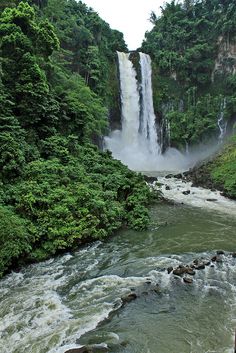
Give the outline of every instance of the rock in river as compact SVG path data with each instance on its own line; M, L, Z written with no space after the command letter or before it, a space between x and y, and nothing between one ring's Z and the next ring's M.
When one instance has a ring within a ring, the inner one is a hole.
M135 293L130 293L126 295L121 298L121 299L123 303L123 305L132 301L136 299L137 298L137 294Z
M191 284L193 283L193 279L192 279L188 277L184 277L183 279L184 283Z
M78 348L76 348L65 351L65 353L93 353L93 350L85 346Z

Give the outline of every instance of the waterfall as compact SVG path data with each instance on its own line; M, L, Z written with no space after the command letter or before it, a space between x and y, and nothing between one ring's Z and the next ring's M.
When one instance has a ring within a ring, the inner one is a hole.
M142 79L141 84L141 112L140 129L140 133L144 140L146 140L150 153L155 155L161 153L160 147L157 141L156 121L153 105L152 79L151 59L148 54L140 53L140 57L141 75Z
M137 79L137 74L132 62L129 58L130 54L118 52L119 69L120 77L121 105L121 112L122 130L113 131L110 136L105 138L106 148L112 151L113 156L129 166L133 170L156 170L157 166L157 156L161 153L161 149L158 143L158 136L155 122L156 118L154 113L152 91L152 77L151 60L149 55L141 53L140 54L141 84Z
M167 104L164 108L163 120L156 121L153 104L152 79L151 59L148 54L139 53L139 68L137 73L128 53L124 53L118 52L119 73L120 85L121 111L121 130L113 130L109 136L105 137L105 148L111 151L114 158L120 160L132 170L141 171L176 171L185 170L194 164L194 161L197 157L190 158L189 154L185 155L174 148L170 148L170 123L164 114L173 108L173 103ZM136 76L140 76L139 81Z
M129 54L120 52L118 52L120 79L121 102L122 106L121 114L122 122L122 142L126 145L132 145L137 146L139 138L138 134L139 128L139 120L140 112L139 95L138 86L136 78L136 72L131 61L129 59Z
M226 105L226 98L224 98L221 103L220 107L220 111L218 117L217 124L219 128L220 132L219 137L219 142L221 143L224 138L224 137L226 133L227 125L227 121L224 120L224 116Z

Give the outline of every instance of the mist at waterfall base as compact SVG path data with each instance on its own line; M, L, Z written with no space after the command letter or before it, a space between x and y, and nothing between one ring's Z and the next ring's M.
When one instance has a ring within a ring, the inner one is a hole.
M113 131L108 137L105 137L105 148L112 152L113 157L121 161L131 169L137 171L182 171L187 170L193 166L199 161L209 156L216 151L219 146L216 141L212 141L207 145L202 145L188 149L188 147L184 153L172 147L167 148L164 154L161 153L162 150L161 141L158 140L158 136L163 136L160 126L157 126L153 105L152 80L152 75L151 60L148 54L139 53L140 60L139 62L141 70L141 84L137 80L137 74L130 57L130 53L125 53L117 52L119 64L121 103L121 115L122 129ZM167 132L167 139L170 139L171 130L166 120Z
M140 142L136 144L124 145L121 130L115 130L107 137L105 139L106 148L111 151L114 158L119 160L126 165L132 170L137 171L161 171L178 172L185 171L192 167L202 160L209 157L219 149L219 145L215 139L212 143L199 145L193 147L187 152L181 152L174 148L169 147L164 154L152 154L147 147L144 141L140 138Z

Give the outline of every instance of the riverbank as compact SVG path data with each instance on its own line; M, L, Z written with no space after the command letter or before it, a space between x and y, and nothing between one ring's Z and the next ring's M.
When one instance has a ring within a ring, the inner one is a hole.
M127 229L118 231L116 235L102 242L98 241L88 245L73 253L69 253L25 268L19 273L12 273L0 281L0 352L5 353L24 353L28 351L34 353L63 353L70 349L86 346L106 344L111 352L120 353L145 353L149 351L153 353L175 351L185 353L193 352L203 353L209 350L219 353L231 352L233 344L235 309L235 292L236 260L230 254L235 252L236 246L235 234L236 222L235 216L204 208L198 208L187 205L164 203L151 207L150 211L152 223L147 230L139 232ZM196 259L212 259L217 250L224 250L223 261L196 272L193 283L189 285L183 282L182 278L167 272L167 267L177 268L181 265L191 264ZM122 305L121 298L133 291L138 293L139 289L143 294L110 316L114 309ZM159 293L151 290L154 284L158 284Z

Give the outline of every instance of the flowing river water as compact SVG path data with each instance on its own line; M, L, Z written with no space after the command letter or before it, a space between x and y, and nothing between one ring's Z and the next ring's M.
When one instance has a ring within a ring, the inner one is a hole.
M234 332L236 325L236 259L230 253L236 251L236 202L221 200L219 194L212 195L208 190L192 189L190 185L173 179L162 178L158 180L162 185L163 192L176 203L164 203L151 206L152 223L147 231L137 232L130 230L122 230L104 242L98 241L82 248L75 253L55 258L43 263L28 266L18 273L11 273L0 281L0 353L63 353L68 349L86 345L94 345L102 351L117 353L234 353ZM168 267L189 264L196 258L211 259L217 250L225 250L220 262L215 262L196 272L192 284L187 284L179 277L167 272ZM121 297L131 292L137 293L137 299L123 306ZM181 194L186 188L191 191L189 195Z

